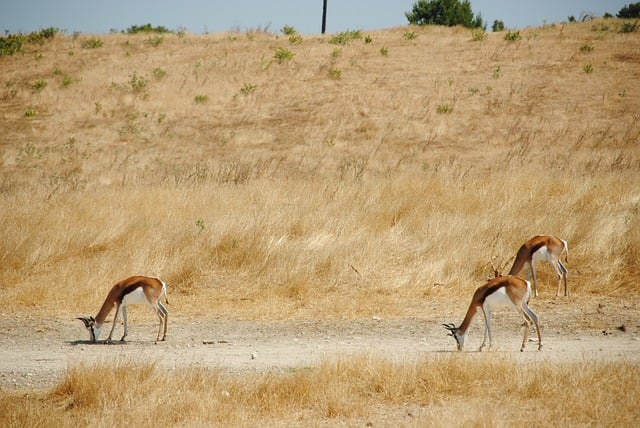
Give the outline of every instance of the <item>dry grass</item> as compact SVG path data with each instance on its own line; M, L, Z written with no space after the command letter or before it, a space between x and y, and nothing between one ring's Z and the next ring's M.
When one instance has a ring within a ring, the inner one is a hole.
M557 365L545 362L522 365L514 360L487 355L454 354L447 358L428 357L416 362L395 363L365 355L286 373L271 372L233 377L216 370L194 368L165 373L153 364L140 364L124 361L71 366L56 387L49 391L25 394L4 394L0 399L4 426L111 426L118 425L155 426L159 423L170 426L362 426L370 422L374 426L495 426L585 426L597 421L598 426L633 426L640 416L635 398L640 394L640 370L637 365L623 362L583 362Z
M68 318L97 310L111 284L131 274L159 275L168 282L173 320L215 316L230 319L350 318L420 316L433 301L454 301L462 317L471 292L487 275L486 263L494 256L509 258L523 241L537 233L554 233L569 241L569 291L581 298L591 295L637 298L640 275L640 114L640 37L616 32L617 20L527 29L519 42L507 43L498 32L477 43L461 28L411 28L419 37L406 41L403 27L372 33L373 43L351 42L336 55L328 36L306 37L298 46L272 34L167 35L155 48L144 35L101 35L102 48L82 48L89 36L59 37L41 46L30 46L24 54L0 58L0 218L5 226L0 229L0 310L4 314L38 312L41 317ZM399 418L407 405L415 417L405 425L528 424L586 425L595 420L606 425L631 425L640 415L625 399L638 396L638 367L621 363L518 366L511 361L471 360L462 356L451 361L428 360L414 366L365 359L325 365L294 373L228 378L222 374L196 370L163 374L152 366L108 365L69 368L66 379L51 393L2 397L2 414L12 416L10 425L109 425L126 422L149 426L159 414L173 425L306 424L367 422L369 414ZM542 298L556 290L549 268L540 269ZM101 395L88 372L105 372L107 393ZM296 52L293 60L281 63L272 60L277 47ZM475 378L477 370L491 371L496 377ZM138 408L143 396L156 398ZM505 404L505 390L514 404Z

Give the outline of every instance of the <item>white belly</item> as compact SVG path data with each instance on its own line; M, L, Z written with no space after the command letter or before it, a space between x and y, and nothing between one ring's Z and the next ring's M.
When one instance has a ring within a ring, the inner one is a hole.
M148 304L148 301L143 291L143 287L137 287L134 291L124 296L123 300L123 304L127 305Z
M491 308L499 306L511 306L511 307L515 306L511 300L508 296L506 292L506 287L501 287L500 289L485 298L484 306L486 307L487 305Z

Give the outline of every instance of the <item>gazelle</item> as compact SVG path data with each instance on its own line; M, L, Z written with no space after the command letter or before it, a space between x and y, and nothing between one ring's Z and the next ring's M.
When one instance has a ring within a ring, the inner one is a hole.
M489 342L489 349L491 349L492 341L490 318L491 308L501 305L510 305L515 307L525 320L525 332L520 351L524 351L528 340L530 324L535 323L538 337L538 350L542 350L542 340L537 316L527 305L531 290L530 282L517 277L505 276L500 276L490 280L475 291L470 305L464 319L458 328L452 323L443 325L456 340L458 350L462 352L467 332L472 320L480 308L484 313L485 324L484 339L478 351L483 351L488 336Z
M160 340L164 341L166 337L168 312L161 302L162 295L168 304L166 285L161 279L142 276L132 276L119 282L112 287L96 317L78 317L85 325L90 334L90 340L95 343L99 337L106 318L115 306L116 311L112 327L106 342L111 344L114 330L121 312L124 322L124 334L120 340L124 341L128 333L127 316L127 305L140 304L148 304L159 318L159 328L156 343Z
M560 260L562 253L565 252L565 262L568 262L568 247L567 242L557 237L549 235L537 235L525 242L519 249L510 271L508 275L517 275L528 263L533 279L534 298L538 296L537 281L535 266L537 261L546 259L553 268L558 278L558 286L556 296L560 295L561 282L564 278L564 296L568 296L567 283L567 270Z

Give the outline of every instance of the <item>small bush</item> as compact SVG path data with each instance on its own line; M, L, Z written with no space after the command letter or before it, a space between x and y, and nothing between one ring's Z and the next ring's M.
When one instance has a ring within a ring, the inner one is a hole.
M384 56L388 56L389 52L388 48L386 47L382 47L380 50L381 55Z
M4 37L0 37L0 56L10 56L21 51L25 43L39 44L42 45L47 39L52 39L59 30L51 26L50 28L44 29L37 32L33 32L26 35L20 34L8 34Z
M336 68L330 68L329 72L329 76L334 79L340 79L342 75L342 71L340 69Z
M103 41L98 39L88 39L90 40L85 40L81 42L81 47L84 49L94 49L99 48L103 46Z
M146 39L144 43L149 46L153 47L157 47L162 44L164 40L163 36L159 35L155 35Z
M584 53L593 51L594 47L593 46L588 44L585 44L580 47L580 52L582 52Z
M9 56L21 51L23 44L24 40L24 36L20 35L8 35L5 37L0 37L0 56Z
M288 49L284 48L277 48L275 51L274 55L274 59L280 63L284 63L285 62L293 59L295 55L295 53L294 53Z
M291 34L293 35L289 35L289 42L292 44L298 44L302 43L303 39L301 35L297 34Z
M35 81L32 87L33 90L38 92L43 90L43 89L47 87L48 84L47 81L40 79L36 81Z
M61 82L61 86L63 87L67 87L71 85L72 83L72 78L68 75L64 75Z
M158 67L159 68L155 68L152 72L153 75L157 80L164 79L162 78L166 77L167 73L166 71Z
M197 104L203 104L207 102L208 100L208 96L206 95L196 95L194 99L194 100L196 103Z
M449 114L453 112L453 108L451 106L444 104L446 105L439 105L436 110L437 113L440 114Z
M130 27L125 32L129 34L144 33L149 33L153 32L158 33L171 33L166 27L160 26L153 27L151 24L147 24L139 26L135 25Z
M587 74L591 74L594 70L593 71L593 66L591 64L587 64L583 67L583 71Z
M475 41L482 41L486 39L487 37L487 33L481 28L474 28L472 31L472 40Z
M148 88L148 80L146 77L137 75L135 71L130 77L129 83L132 89L135 93L145 92Z
M418 37L416 33L414 32L405 31L403 34L403 39L408 40L414 40Z
M521 35L520 35L519 31L511 32L510 30L505 34L504 39L505 40L509 42L513 42L517 41L521 39Z
M244 83L240 91L242 94L246 95L250 94L254 92L257 86L249 83Z
M631 23L633 22L623 22L620 27L618 31L620 33L631 33L636 31L638 25L637 22Z
M289 36L293 35L297 33L294 27L293 26L285 25L281 30L281 32L285 35Z
M362 34L361 30L353 30L349 31L338 33L340 34L335 35L330 38L329 43L334 44L340 44L344 45L354 40L360 39L362 38Z

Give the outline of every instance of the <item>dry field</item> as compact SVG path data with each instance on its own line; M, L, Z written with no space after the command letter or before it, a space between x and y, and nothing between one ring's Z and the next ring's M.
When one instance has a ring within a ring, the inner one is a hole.
M640 77L640 32L620 33L621 20L520 29L518 41L505 41L505 33L490 33L481 41L463 28L405 27L364 34L351 41L337 35L289 37L259 32L216 34L58 35L42 44L27 44L21 54L0 57L0 253L0 410L3 426L111 426L118 424L189 426L534 426L633 426L640 420ZM475 320L466 352L457 354L441 323L461 321L472 294L489 274L489 260L507 261L523 241L538 233L556 234L569 242L569 297L555 297L555 280L548 265L539 265L540 296L530 303L541 319L545 349L517 352L523 329L515 311L505 308L494 313L496 351L474 353L482 338L481 316ZM160 276L169 284L169 340L154 347L155 324L148 308L131 308L129 342L121 345L91 345L77 315L95 315L111 284L131 274Z

